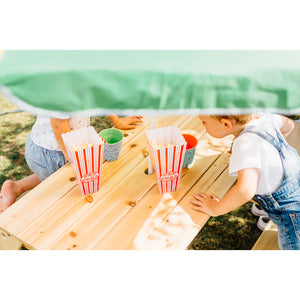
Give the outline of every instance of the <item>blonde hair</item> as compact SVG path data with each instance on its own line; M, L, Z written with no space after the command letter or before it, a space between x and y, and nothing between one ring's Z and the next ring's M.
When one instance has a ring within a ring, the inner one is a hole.
M243 125L247 123L251 120L252 116L252 114L244 114L240 115L211 115L211 117L216 119L220 121L222 119L230 119L235 120L238 124Z

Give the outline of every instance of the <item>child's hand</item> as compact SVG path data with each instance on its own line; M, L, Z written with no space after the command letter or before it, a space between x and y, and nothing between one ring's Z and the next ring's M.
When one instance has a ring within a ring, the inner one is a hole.
M221 200L214 195L212 195L208 196L208 195L201 193L197 194L192 196L196 199L191 199L190 202L192 204L191 208L194 210L203 212L211 216L215 216L219 215L216 212L216 204Z
M117 122L114 124L116 128L124 130L131 129L135 129L136 127L135 123L143 123L142 118L142 116L131 116L127 117L119 118Z

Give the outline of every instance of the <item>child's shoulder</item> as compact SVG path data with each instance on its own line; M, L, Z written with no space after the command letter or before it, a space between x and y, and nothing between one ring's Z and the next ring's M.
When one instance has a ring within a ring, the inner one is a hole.
M237 137L234 141L233 146L235 146L235 148L241 148L245 150L248 148L252 149L250 148L257 146L257 142L258 144L260 141L259 137L257 134L250 132L245 132Z
M273 126L279 129L281 128L283 123L283 119L282 119L281 115L276 114L267 112L263 112L265 113L259 113L257 114L259 118L259 123L266 125L266 121L270 123Z

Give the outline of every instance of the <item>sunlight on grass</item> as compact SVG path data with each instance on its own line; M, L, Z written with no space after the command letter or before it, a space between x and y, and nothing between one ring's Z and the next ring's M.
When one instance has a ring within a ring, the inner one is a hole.
M240 217L234 216L230 216L228 219L229 222L239 222L240 224L244 224L246 223L245 219Z
M27 166L24 155L25 149L25 143L28 136L35 121L36 117L25 112L19 112L17 113L12 113L0 116L0 141L1 139L0 148L0 185L7 179L17 180L26 177L32 173ZM18 110L19 108L0 95L0 113Z
M0 155L0 170L3 170L9 167L10 165L10 160L4 156L2 155Z

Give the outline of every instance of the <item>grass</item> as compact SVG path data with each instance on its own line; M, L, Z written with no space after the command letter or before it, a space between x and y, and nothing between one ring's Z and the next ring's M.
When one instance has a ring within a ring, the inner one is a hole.
M256 226L257 218L252 215L250 211L252 203L248 203L243 206L228 214L215 218L212 217L188 247L189 250L246 250L251 249L261 232ZM6 179L18 180L28 176L31 172L26 163L24 155L26 139L35 121L35 117L25 112L19 112L0 116L0 188ZM96 118L91 118L91 124L98 131L112 126L107 117L98 117ZM9 102L0 95L0 114L4 112L20 109Z
M253 216L250 210L253 203L249 202L241 207L225 215L217 217L211 217L205 226L198 234L189 246L188 249L193 250L250 250L262 232L257 226L257 217Z
M0 186L7 179L11 179L18 180L32 173L27 166L24 155L26 139L36 118L24 112L16 113L0 116L0 141L1 139L0 148ZM6 100L0 95L0 113L17 110L17 107Z

